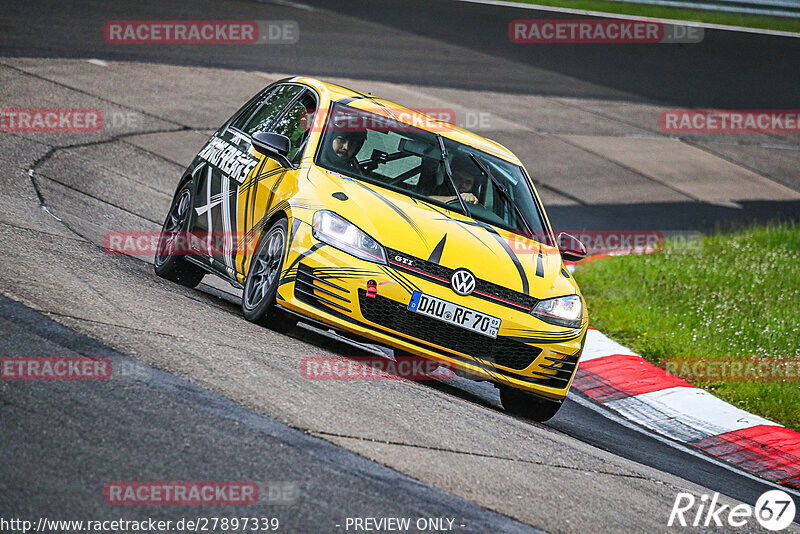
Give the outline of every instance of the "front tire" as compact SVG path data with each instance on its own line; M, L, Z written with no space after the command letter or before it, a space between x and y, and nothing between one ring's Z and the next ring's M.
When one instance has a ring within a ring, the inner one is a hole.
M275 300L287 245L288 223L287 219L281 219L273 224L261 238L251 261L242 296L242 309L244 317L249 321L263 325L277 331L285 333L292 329L297 324L297 319L275 307Z
M188 262L185 257L176 253L176 237L187 236L193 202L193 180L189 180L179 189L174 198L168 214L162 228L154 261L154 271L158 276L187 287L194 288L199 284L206 273L201 268Z
M548 400L519 389L504 385L500 385L500 392L501 402L506 411L514 415L540 422L544 422L554 417L562 405L562 402Z

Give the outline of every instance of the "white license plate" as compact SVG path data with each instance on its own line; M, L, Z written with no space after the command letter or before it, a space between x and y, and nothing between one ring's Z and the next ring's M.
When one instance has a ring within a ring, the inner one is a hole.
M496 338L501 323L501 319L471 309L439 298L415 291L412 296L407 309L492 338Z

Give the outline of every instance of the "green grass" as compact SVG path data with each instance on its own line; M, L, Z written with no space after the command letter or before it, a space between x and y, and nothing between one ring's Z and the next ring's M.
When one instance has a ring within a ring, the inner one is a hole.
M658 18L702 22L715 24L793 32L800 33L800 19L791 18L718 12L714 11L664 6L656 6L618 2L611 0L514 0L521 3L534 4L604 12Z
M574 274L587 301L591 325L663 368L666 359L681 358L761 360L779 358L800 359L800 223L782 223L707 236L691 249L668 246L659 254L611 257L579 266ZM695 383L732 404L800 431L800 381L782 381L732 381Z

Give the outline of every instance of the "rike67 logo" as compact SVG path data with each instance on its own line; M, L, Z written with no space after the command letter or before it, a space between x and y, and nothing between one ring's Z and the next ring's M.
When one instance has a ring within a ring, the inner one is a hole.
M760 496L754 507L747 504L740 504L733 506L719 504L719 492L711 496L704 494L698 499L695 495L682 492L677 494L668 522L668 526L695 527L721 527L726 525L732 527L742 527L748 524L754 518L762 528L772 531L778 531L786 529L795 519L796 509L794 501L790 495L780 490L770 490Z

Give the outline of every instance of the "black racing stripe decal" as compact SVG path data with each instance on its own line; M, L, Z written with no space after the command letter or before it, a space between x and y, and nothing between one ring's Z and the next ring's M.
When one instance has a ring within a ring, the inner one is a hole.
M252 235L256 235L261 232L261 227L263 227L263 223L260 221L256 221L255 213L256 199L258 192L260 188L255 186L250 188L251 189L250 193L251 199L250 204L250 208L249 212L246 212L246 218L250 220ZM258 181L257 177L254 183Z
M223 176L226 181L229 189L228 210L226 216L228 223L228 230L231 236L238 236L240 231L238 223L238 205L239 199L238 190L239 184L235 180L231 180L228 176ZM236 272L236 257L238 249L238 241L235 246L231 246L226 257L226 265L229 276L234 277ZM228 243L227 237L224 243ZM235 183L235 187L230 187Z
M281 167L276 168L266 172L262 174L260 169L264 167L264 162L269 161L265 158L262 162L262 164L258 167L259 171L255 174L251 180L247 181L240 186L243 191L247 192L251 189L259 182L281 173L285 172L288 170Z
M318 278L325 279L361 279L373 277L380 276L384 273L349 273L345 272L337 273L317 273L315 268L315 274Z
M391 269L381 265L381 269L390 277L397 282L411 295L415 290L418 290L418 288L407 280L401 277L395 272Z
M436 246L429 257L427 261L438 264L440 263L444 248L447 236L447 234L445 234Z
M558 331L559 332L547 331L540 331L522 328L507 328L506 331L511 331L520 332L526 334L548 336L552 335L553 336L576 335L574 336L580 335L582 329L580 328Z
M579 334L563 337L538 337L516 336L503 336L503 339L511 340L527 344L550 344L570 341L580 337L580 332Z
M271 210L271 205L277 187L285 176L287 170L279 167L262 175L256 176L254 180L250 183L250 187L252 190L252 202L250 208L250 220L253 221L255 220L256 197L258 193L258 187L254 187L256 183L278 174L282 174L281 175L276 182L270 189L270 195L267 201L266 208L267 212Z
M452 222L456 224L463 230L467 232L472 237L493 254L495 254L490 247L481 239L466 227L465 224L469 224L465 221L462 221L454 219L447 217L449 218L443 219L433 219L438 220Z
M279 283L279 287L280 287L286 284L291 283L296 281L296 275L285 275L280 279ZM285 298L281 297L282 300L286 300Z
M252 239L260 233L275 213L280 210L285 210L289 208L289 205L287 201L283 200L267 211L263 217L258 222L254 224L250 231L249 230L243 239Z
M323 280L336 279L342 280L349 279L364 279L382 275L382 272L372 271L367 270L350 268L329 267L327 268L314 268L314 275L318 278Z
M326 208L324 205L319 203L307 202L303 200L299 199L292 199L292 204L293 208L296 208L310 210L315 210L313 211Z
M272 202L274 201L276 191L282 181L286 176L286 168L284 171L277 179L270 189L270 193L266 205L266 209L269 211L272 206Z
M315 272L328 273L328 272L333 273L362 274L381 274L371 270L354 268L344 267L319 267L315 268Z
M289 203L287 200L283 200L268 210L268 217L271 217L275 213L280 210L288 210L290 207Z
M367 273L374 272L367 269L353 267L333 266L328 267L321 267L315 268L315 271L335 271L360 272Z
M260 221L260 225L255 223L256 215L255 211L256 207L256 199L259 189L256 185L257 183L280 173L284 173L286 170L281 167L260 175L256 175L248 184L249 193L248 195L249 211L245 211L247 221L248 218L252 223L251 232L254 233L261 230L264 223ZM274 189L271 191L270 198L265 209L269 210L271 201L274 194ZM267 162L266 158L262 161Z
M400 286L410 294L414 291L413 287L407 285L405 281L398 278L390 269L382 267L382 269L386 275L396 282L400 284Z
M292 226L290 232L289 242L287 246L290 250L295 237L297 232L303 221L295 217L292 221Z
M463 221L455 219L431 204L425 203L425 207L426 206L444 217L444 219L434 219L437 220L441 220L457 224L460 228L468 233L484 247L491 251L491 248L481 239L468 229L465 225L469 225L471 223L468 221Z
M357 181L352 182L357 184L390 207L390 208L407 222L417 234L426 246L428 245L427 238L422 230L413 219L394 203L369 187Z
M273 215L280 210L285 210L289 208L288 202L284 200L280 202L271 209L256 223L253 226L242 238L239 242L239 245L243 245L246 242L250 242L264 230L266 223L270 221Z
M243 210L245 217L243 230L245 231L246 235L249 235L252 229L253 219L249 217L251 204L252 186L261 172L266 161L265 157L256 168L252 175L251 179L240 186L239 191L239 195L245 194L245 204ZM244 272L245 259L245 255L242 256L239 272Z
M479 226L487 230L503 248L516 267L522 283L522 293L529 295L529 283L524 268L516 255L505 240L499 234L495 229L488 225L483 223L478 223Z
M282 285L288 281L285 279L289 272L304 258L311 255L318 250L327 244L319 242L315 244L308 250L300 254L295 258L290 266L284 270L284 277L282 277L279 285Z
M409 285L414 288L414 290L420 291L420 288L414 284L414 283L403 274L395 271L394 274L399 278L406 282Z
M544 278L544 273L543 258L541 245L539 245L538 253L537 255L536 276L539 277Z
M366 275L348 275L344 274L334 275L317 275L315 271L317 278L324 280L363 280L370 277L376 276L380 276L380 273L376 274Z

